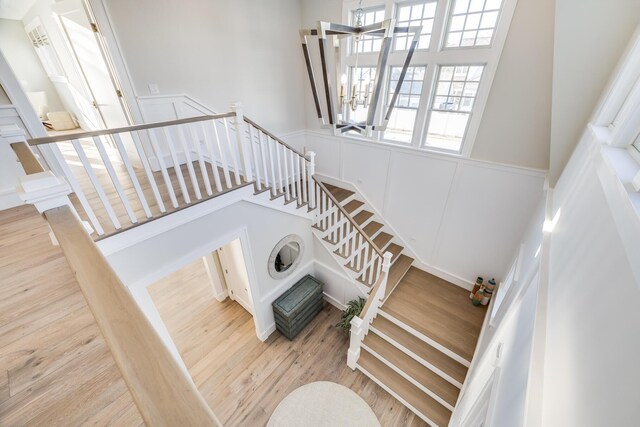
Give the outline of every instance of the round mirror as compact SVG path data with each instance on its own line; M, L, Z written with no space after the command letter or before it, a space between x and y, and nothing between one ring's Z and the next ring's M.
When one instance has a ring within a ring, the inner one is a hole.
M303 241L298 235L289 235L282 239L273 249L269 258L269 272L272 277L276 279L280 279L288 276L293 272L301 261L303 249Z

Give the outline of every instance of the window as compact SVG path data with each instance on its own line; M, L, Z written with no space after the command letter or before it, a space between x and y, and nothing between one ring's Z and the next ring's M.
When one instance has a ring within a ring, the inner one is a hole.
M45 71L50 78L55 81L64 78L64 73L55 51L52 45L49 37L39 19L40 18L36 18L25 27L28 36Z
M356 43L354 38L353 41L352 52L356 53L367 53L380 51L382 42L382 38L380 37L363 35L359 43ZM362 24L365 26L384 21L385 9L383 5L382 7L371 8L363 10ZM352 11L352 21L353 26L357 22L356 11Z
M487 46L491 45L498 20L502 0L454 0L452 10L450 15L445 45L447 48L456 47Z
M439 66L438 75L435 93L432 99L427 136L425 144L431 147L448 150L459 151L464 137L475 101L484 67L479 65L471 66Z
M433 0L425 2L423 1L418 2L404 3L399 4L397 8L397 26L404 27L417 26L421 26L422 30L417 48L420 49L429 49L431 41L431 35L433 31L433 26L436 12L437 0ZM395 38L394 50L408 50L413 37L409 35L398 34Z
M384 133L384 139L398 141L407 143L411 142L421 96L426 67L422 66L413 66L408 68L391 116L386 130ZM390 105L392 98L397 86L402 67L395 66L391 68L388 98L387 105Z
M350 74L351 90L347 92L351 97L355 92L355 98L358 103L354 111L351 105L346 106L348 116L350 120L354 120L358 122L362 122L366 121L368 112L368 106L366 107L362 104L365 100L369 101L376 73L375 67L351 67ZM350 101L351 98L345 100L345 102Z
M343 135L403 146L417 150L429 150L469 156L476 136L510 23L516 0L363 0L363 26L394 17L398 27L422 27L417 48L414 53L394 108L384 131L375 128L370 132L346 131ZM383 71L377 68L382 37L363 36L357 47L350 41L345 41L335 64L343 75L341 80L344 96L338 117L350 121L365 122L369 109L363 105L365 92L369 94L376 75L380 76ZM399 33L394 36L379 93L379 114L385 114L394 93L413 35ZM354 10L357 0L343 1L343 20L355 24L356 19ZM358 105L353 109L350 101L354 92L357 96Z

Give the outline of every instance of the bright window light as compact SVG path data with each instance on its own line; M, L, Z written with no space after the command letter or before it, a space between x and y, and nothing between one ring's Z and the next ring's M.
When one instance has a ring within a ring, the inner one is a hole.
M422 66L408 67L406 74L388 124L384 135L384 139L409 143L411 142L422 91L426 67ZM403 67L391 67L390 80L388 95L388 104L389 106L395 92L401 71Z
M497 24L502 0L454 0L450 15L446 37L445 47L450 48L478 46L490 46L492 42L494 34Z
M355 43L355 39L353 38L352 53L356 54L356 48L358 53L363 53L380 52L382 41L382 37L363 35L359 43ZM384 6L364 9L363 13L362 22L364 26L382 22L384 19L385 9ZM352 11L352 25L356 23L355 11Z
M351 96L355 88L356 99L363 100L367 91L371 94L370 87L374 84L376 72L376 67L350 67L350 82L348 95ZM366 121L368 112L368 107L366 108L362 105L358 105L356 109L352 110L351 106L347 105L346 107L348 118L355 121L360 122Z
M470 66L440 66L435 93L432 99L431 109L425 146L454 151L460 151L477 94L484 67L480 64Z
M436 11L437 1L432 0L430 1L424 1L409 3L402 3L397 6L397 26L402 27L421 26L422 29L417 48L420 49L429 49L430 45ZM413 36L407 35L399 34L394 37L395 42L394 47L395 50L405 50L409 49Z

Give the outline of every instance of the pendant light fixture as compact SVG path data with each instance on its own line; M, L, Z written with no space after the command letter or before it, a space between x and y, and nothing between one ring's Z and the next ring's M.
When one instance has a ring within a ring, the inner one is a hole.
M406 27L395 27L395 19L389 19L369 25L363 25L362 17L365 15L360 3L354 14L354 26L318 21L316 29L306 29L300 30L303 52L311 86L317 116L322 127L338 130L342 133L353 130L370 137L372 131L385 131L390 118L412 57L418 43L422 27L418 26ZM365 35L382 39L377 62L375 77L372 81L353 83L350 88L347 84L346 75L341 73L340 54L340 41L344 39L352 39L356 59L354 71L358 66L359 45ZM387 71L388 56L389 57L395 34L412 34L413 38L407 51L405 60L390 102L385 111L382 97L383 85ZM319 88L314 67L318 60L312 61L308 42L316 37L319 49L319 59L322 75L321 79L324 92L324 101L320 101ZM350 120L338 117L348 117L346 109L356 110L360 106L368 108L366 120L362 121ZM330 52L333 48L334 68L330 64Z

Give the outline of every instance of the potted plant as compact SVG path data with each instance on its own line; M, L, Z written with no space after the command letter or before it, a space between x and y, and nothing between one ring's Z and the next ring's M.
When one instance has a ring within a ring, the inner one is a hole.
M351 327L351 321L354 316L359 316L363 309L366 302L365 298L360 297L357 299L355 299L348 302L347 307L342 313L340 322L335 326L346 331L344 332L349 332Z

